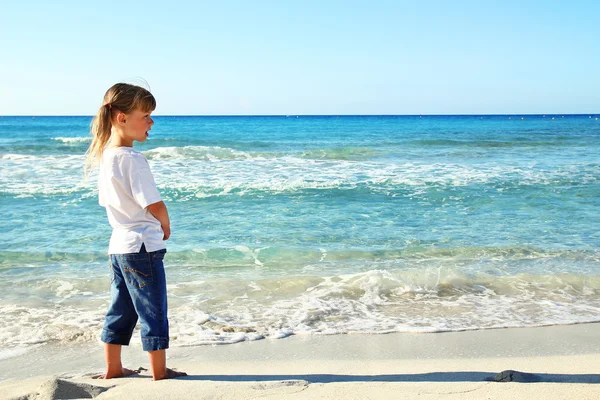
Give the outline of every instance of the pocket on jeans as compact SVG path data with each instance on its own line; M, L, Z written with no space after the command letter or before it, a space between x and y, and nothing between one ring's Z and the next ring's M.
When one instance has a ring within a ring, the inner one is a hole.
M125 275L128 283L133 286L139 288L152 284L153 280L152 262L149 253L135 253L131 254L126 254L122 255L124 275Z

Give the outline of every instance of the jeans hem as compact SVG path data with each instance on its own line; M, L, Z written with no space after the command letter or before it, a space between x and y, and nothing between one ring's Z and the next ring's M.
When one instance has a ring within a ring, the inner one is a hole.
M169 348L169 337L142 337L142 346L144 351L150 351L165 350Z
M101 336L101 341L105 343L110 344L123 345L128 346L130 342L132 334L118 334L118 333L103 329Z

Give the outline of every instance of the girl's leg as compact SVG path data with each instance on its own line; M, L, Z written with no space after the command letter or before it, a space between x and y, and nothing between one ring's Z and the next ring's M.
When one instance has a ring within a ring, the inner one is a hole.
M184 372L181 372L166 368L166 350L157 350L155 351L148 351L149 356L151 372L155 381L158 380L174 378L188 375Z
M108 379L120 376L122 375L123 369L121 361L121 353L122 345L118 345L106 343L104 345L104 352L106 367L106 373L103 379Z
M104 379L108 379L128 376L139 373L136 371L130 370L122 367L121 360L121 352L122 346L113 344L105 343L104 348L104 352L106 364L106 374L94 377L95 378Z
M165 275L163 261L166 250L162 250L147 253L143 245L139 254L124 256L124 273L133 304L139 317L141 325L141 335L143 350L148 352L154 380L173 378L187 374L166 368L166 356L165 351L169 346L169 331L167 315L168 312Z
M166 375L166 350L157 350L155 351L150 351L148 352L150 363L150 370L153 376L153 379L156 380L164 379L164 375Z
M132 332L137 322L137 316L123 276L119 256L111 255L110 259L111 265L111 303L108 309L102 334L101 339L104 343L104 352L106 364L106 373L93 377L107 379L131 375L137 372L122 367L121 358L121 351L122 345L128 345L131 337Z

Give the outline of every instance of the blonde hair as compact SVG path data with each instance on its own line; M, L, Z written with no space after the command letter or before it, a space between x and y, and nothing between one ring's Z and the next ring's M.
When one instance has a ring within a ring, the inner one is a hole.
M144 113L153 111L156 107L156 102L154 96L146 89L142 87L130 84L122 83L118 83L114 85L105 93L102 105L91 123L91 130L92 140L88 149L85 165L86 174L90 171L100 162L104 150L111 136L112 118L116 113L121 112L127 114L138 109Z

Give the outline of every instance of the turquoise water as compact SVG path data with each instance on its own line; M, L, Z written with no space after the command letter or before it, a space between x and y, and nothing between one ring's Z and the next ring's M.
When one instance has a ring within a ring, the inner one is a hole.
M377 333L400 331L431 332L600 321L600 217L600 122L597 115L514 116L158 117L147 142L136 147L146 154L171 216L173 230L166 258L173 346L221 343L302 334ZM0 347L14 350L57 341L97 341L108 299L107 247L110 231L104 210L97 204L95 174L86 180L82 173L91 117L0 117L0 197L1 201L0 284Z

